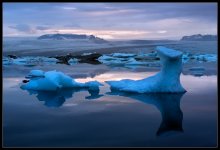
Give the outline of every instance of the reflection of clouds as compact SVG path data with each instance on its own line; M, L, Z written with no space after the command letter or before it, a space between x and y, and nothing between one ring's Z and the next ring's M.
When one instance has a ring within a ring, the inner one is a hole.
M63 104L63 106L70 107L77 106L79 105L74 103L70 103L68 104Z
M183 75L179 77L181 78L179 79L183 82L181 82L185 88L186 88L188 92L197 92L206 91L208 89L212 89L214 84L216 85L216 88L214 89L217 89L217 76L213 75L215 76L205 76L197 77L190 75Z
M100 75L98 75L93 78L87 77L89 78L81 79L76 79L77 82L86 82L94 80L96 80L100 82L104 82L110 79L113 80L117 80L128 79L128 78L133 80L137 80L145 78L154 74L156 73L154 72L143 72L139 73L135 72L108 72ZM123 75L124 74L126 75Z
M12 78L3 78L3 88L9 88L18 87L19 83L21 82L23 78L16 78L10 77Z
M166 93L153 93L145 94L131 93L116 91L111 90L113 91L110 92L106 94L113 95L117 95L132 98L148 104L152 104L157 107L157 108L161 113L162 117L162 121L158 130L156 134L159 135L172 131L176 131L183 132L182 125L183 114L180 108L180 103L181 97L185 94L183 93L168 94Z

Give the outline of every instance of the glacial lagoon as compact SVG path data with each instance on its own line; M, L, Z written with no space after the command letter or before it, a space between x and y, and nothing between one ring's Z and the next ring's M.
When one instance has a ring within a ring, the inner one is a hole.
M67 72L79 82L84 82L96 80L104 84L97 93L83 89L75 89L61 90L54 92L43 92L22 90L20 87L26 73L33 69L32 67L18 67L15 74L9 73L16 67L6 66L3 76L3 145L9 147L214 147L217 143L217 75L194 76L181 74L181 83L188 92L181 94L145 94L123 93L115 91L111 91L109 87L104 81L111 79L112 80L130 79L137 80L153 75L157 71L132 71L129 69L108 69L103 65L76 64L75 66L62 67L64 65L57 65L56 68ZM71 72L67 67L72 67L81 72L81 76L76 76L75 71Z

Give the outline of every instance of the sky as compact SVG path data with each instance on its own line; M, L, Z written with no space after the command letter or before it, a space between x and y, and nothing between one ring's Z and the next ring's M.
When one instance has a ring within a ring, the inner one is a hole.
M28 36L39 36L43 34L50 34L61 33L94 35L102 38L111 40L124 39L180 39L183 35L202 34L217 34L217 3L3 3L3 36L19 37Z

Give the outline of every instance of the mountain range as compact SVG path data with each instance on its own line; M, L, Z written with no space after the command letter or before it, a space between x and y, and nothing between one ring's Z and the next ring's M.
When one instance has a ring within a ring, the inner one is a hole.
M210 35L206 34L208 35L194 34L196 35L187 36L183 36L181 39L181 41L213 41L217 40L217 35Z
M41 35L41 36L37 38L40 40L49 40L47 39L54 40L68 40L66 39L71 40L76 39L87 40L97 43L106 43L107 41L101 38L97 37L93 35L77 34L43 34L45 35Z

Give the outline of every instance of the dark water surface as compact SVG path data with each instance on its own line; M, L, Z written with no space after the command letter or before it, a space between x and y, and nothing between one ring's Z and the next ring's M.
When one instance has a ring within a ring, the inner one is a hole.
M217 146L217 75L197 77L181 74L181 81L187 92L183 94L137 94L119 93L115 91L110 91L109 86L105 84L100 88L100 92L94 92L81 89L72 89L55 92L45 92L27 91L20 89L20 84L24 78L18 77L10 77L4 76L3 81L3 146L8 147L213 147ZM155 72L123 72L126 76L122 77L122 72L113 71L109 71L91 78L77 79L82 82L92 80L97 80L103 83L107 80L117 80L125 78L136 79L141 79L153 74Z

